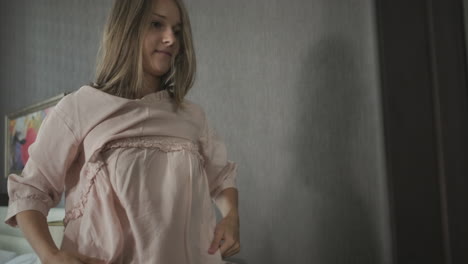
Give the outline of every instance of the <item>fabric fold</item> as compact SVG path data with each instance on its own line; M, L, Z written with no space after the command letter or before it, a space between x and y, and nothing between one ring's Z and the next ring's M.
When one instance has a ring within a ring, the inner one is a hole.
M225 144L208 124L203 108L189 100L184 100L184 110L175 111L173 103L164 90L139 100L131 100L110 95L89 86L83 86L78 90L65 96L47 116L42 124L35 142L29 148L30 157L21 175L11 174L8 179L8 192L10 199L7 216L5 222L13 227L17 226L15 215L24 210L37 210L46 216L51 208L56 206L65 191L65 231L61 249L78 252L116 264L141 263L155 258L162 263L223 264L219 250L215 255L206 254L213 235L216 220L212 202L226 188L236 188L237 164L228 160ZM114 149L105 148L111 141ZM113 162L108 168L107 157Z

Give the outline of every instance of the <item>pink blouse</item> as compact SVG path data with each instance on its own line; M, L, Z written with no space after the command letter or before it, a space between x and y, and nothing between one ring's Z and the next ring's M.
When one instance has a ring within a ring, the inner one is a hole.
M219 249L213 256L207 253L213 237L216 220L212 201L226 188L236 188L237 164L227 160L226 147L207 122L203 108L185 98L185 109L176 111L169 94L166 90L148 94L140 99L131 100L111 95L89 86L84 86L64 97L45 118L35 141L29 148L29 159L21 175L10 174L8 180L9 206L5 223L17 227L15 215L24 210L36 210L47 216L49 209L55 207L60 201L61 195L65 190L65 228L63 241L60 248L105 260L109 263L162 263L219 264L223 263Z

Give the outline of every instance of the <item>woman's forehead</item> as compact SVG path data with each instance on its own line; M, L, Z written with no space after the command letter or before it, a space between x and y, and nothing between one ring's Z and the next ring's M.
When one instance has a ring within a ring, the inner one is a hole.
M174 24L180 24L180 13L179 8L175 1L173 0L153 0L153 6L152 15L174 22Z

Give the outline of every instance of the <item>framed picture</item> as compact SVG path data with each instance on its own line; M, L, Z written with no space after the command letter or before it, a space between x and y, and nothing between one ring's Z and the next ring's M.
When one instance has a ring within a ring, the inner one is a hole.
M42 122L47 115L55 106L67 93L63 93L54 97L33 105L27 107L14 113L8 114L5 117L5 144L4 177L7 178L12 173L20 175L29 157L28 150L29 147L35 140Z

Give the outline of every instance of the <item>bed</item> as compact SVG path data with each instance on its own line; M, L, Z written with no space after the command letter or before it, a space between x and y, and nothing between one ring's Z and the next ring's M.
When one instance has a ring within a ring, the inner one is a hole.
M7 211L7 206L0 206L0 264L39 264L41 263L19 228L13 228L5 224L4 221ZM64 208L52 208L49 213L47 220L49 223L49 229L53 239L58 248L62 242L64 226L62 225L55 225L59 222L63 220L65 213Z

